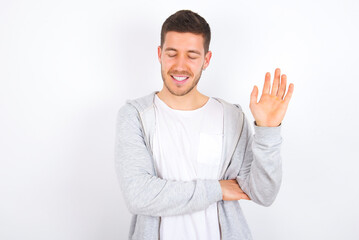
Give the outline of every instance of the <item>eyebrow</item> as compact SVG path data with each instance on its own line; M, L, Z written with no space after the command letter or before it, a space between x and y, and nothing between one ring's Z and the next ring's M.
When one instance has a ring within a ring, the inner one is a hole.
M187 52L192 53L194 53L200 55L202 54L198 51L196 50L190 50ZM164 50L166 51L176 51L177 53L177 49L169 47Z

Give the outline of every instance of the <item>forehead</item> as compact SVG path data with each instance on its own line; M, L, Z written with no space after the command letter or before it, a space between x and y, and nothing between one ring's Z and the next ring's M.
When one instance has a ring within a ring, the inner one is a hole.
M204 52L204 39L202 35L203 34L196 34L187 32L183 33L179 32L170 31L165 34L165 40L163 44L163 49L169 48L173 48L179 50L186 50L184 51L192 50L196 50L202 52Z

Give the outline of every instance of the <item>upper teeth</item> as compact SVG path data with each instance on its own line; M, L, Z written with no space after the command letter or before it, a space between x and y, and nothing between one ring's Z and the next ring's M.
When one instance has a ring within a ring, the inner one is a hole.
M182 81L188 78L189 77L184 77L172 76L178 81Z

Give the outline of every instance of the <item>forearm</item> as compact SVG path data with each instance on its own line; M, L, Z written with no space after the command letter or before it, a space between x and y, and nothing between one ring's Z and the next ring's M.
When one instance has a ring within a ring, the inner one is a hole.
M240 173L237 178L237 180L243 191L247 193L252 200L260 205L267 206L271 205L274 201L278 193L281 183L282 171L280 151L282 140L280 133L281 126L275 127L261 127L255 126L255 134L252 138L250 131L247 131L248 143L246 150L242 167Z
M205 209L211 204L222 199L222 194L220 185L217 180L174 181L162 179L156 176L153 164L153 158L146 146L143 136L136 110L132 107L126 105L120 110L117 118L116 135L115 155L116 171L124 198L129 210L134 214L157 216L167 216L185 214Z
M156 216L169 216L186 214L206 209L211 204L222 199L221 189L218 180L196 180L184 182L180 181L164 180L152 175L140 175L142 176L132 177L129 179L124 179L127 177L120 179L121 187L127 205L131 213L136 214Z

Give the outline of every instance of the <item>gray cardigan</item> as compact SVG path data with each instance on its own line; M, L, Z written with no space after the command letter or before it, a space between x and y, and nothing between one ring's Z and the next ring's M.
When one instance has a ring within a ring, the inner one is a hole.
M280 148L282 141L280 133L281 126L275 127L259 127L254 124L255 133L253 136L250 126L239 105L229 103L219 98L213 98L223 104L224 113L223 146L221 162L221 177L217 180L198 179L190 181L173 181L159 178L155 169L152 150L156 119L154 108L154 97L157 90L150 94L133 100L128 100L120 109L117 116L115 147L115 166L121 189L128 209L133 214L129 234L129 239L159 239L159 233L161 216L181 215L203 210L213 203L217 202L221 239L252 239L250 231L238 201L223 201L221 188L218 180L226 179L236 179L243 191L250 197L252 201L263 206L270 206L275 199L280 187L282 174L281 165Z

